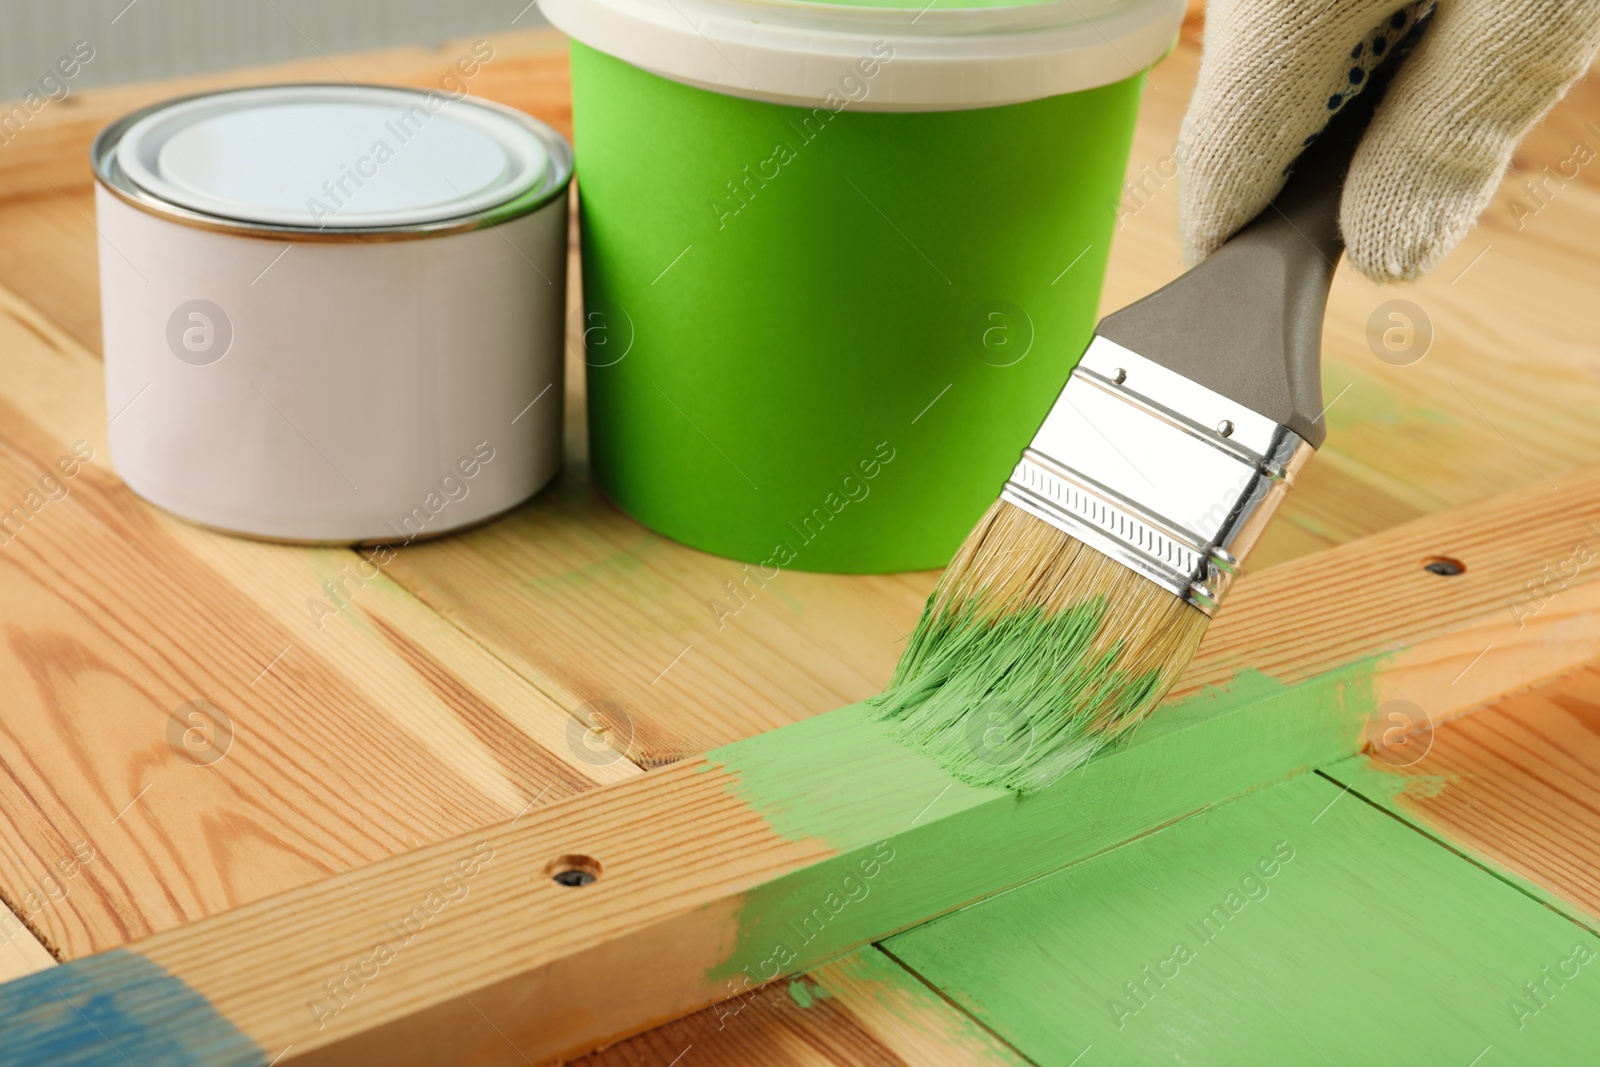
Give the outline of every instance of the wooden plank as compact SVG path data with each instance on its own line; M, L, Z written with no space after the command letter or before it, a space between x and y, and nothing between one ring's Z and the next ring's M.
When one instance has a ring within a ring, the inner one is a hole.
M1600 917L1600 667L1590 666L1436 727L1423 706L1410 735L1368 755L1350 758L1327 769L1328 776L1519 883L1548 903L1593 928ZM1395 726L1411 729L1402 719Z
M26 871L49 871L71 847L83 841L97 853L66 899L41 912L35 928L66 958L93 952L444 837L634 772L622 758L596 758L579 744L585 732L563 709L384 577L351 579L358 558L349 551L298 549L228 538L173 520L138 501L107 468L100 364L58 327L0 289L0 513L0 596L5 623L0 670L8 695L0 720L0 893L14 902L35 889ZM344 607L333 614L324 582L342 585ZM209 708L220 708L230 725L218 727Z
M787 573L767 583L739 564L692 551L644 529L606 502L587 474L582 360L574 349L568 364L567 461L562 478L538 500L491 527L436 543L412 545L388 573L569 709L604 709L630 723L636 756L646 764L659 764L872 695L882 687L936 577L932 574L856 577ZM23 182L0 200L0 226L18 239L0 248L0 284L9 284L92 351L100 347L92 210L84 172L73 182L39 193ZM472 81L473 92L529 111L570 132L564 39L547 30L492 38L498 54ZM74 159L98 123L141 103L209 85L207 78L84 95L82 109L95 108L95 120L72 125ZM370 80L425 85L460 52L446 45L438 51L407 50L361 58ZM307 64L292 64L238 76L253 81L308 77Z
M868 942L1098 853L1222 801L1358 751L1372 713L1395 695L1427 688L1441 720L1502 692L1591 658L1600 611L1600 584L1586 571L1519 630L1504 603L1521 588L1521 570L1502 561L1536 559L1581 536L1600 488L1600 468L1570 477L1561 491L1532 488L1273 569L1245 583L1198 656L1186 697L1171 703L1133 740L1030 799L964 785L893 740L886 725L864 721L861 707L844 708L529 813L522 819L382 860L345 879L332 879L153 936L122 952L73 963L72 988L116 998L133 1034L170 1035L179 1019L204 1018L205 1054L220 1062L417 1062L468 1049L469 1062L545 1061L576 1054L825 961ZM29 1015L31 1032L89 1054L99 1040L60 1015ZM564 887L545 876L572 855L601 870L594 885ZM1468 571L1448 580L1419 566L1438 547L1462 550ZM472 866L470 897L440 904L443 878ZM402 937L394 924L421 906L436 912L420 936ZM365 968L360 987L342 987L348 968ZM1486 634L1505 655L1482 652ZM1192 689L1209 678L1226 688Z
M1026 1060L875 948L868 947L795 979L776 983L647 1032L577 1062L588 1067L634 1067L641 1064L666 1065L681 1062L716 1067L890 1067L932 1065L943 1067L1024 1067Z
M394 572L402 583L571 705L604 699L627 713L638 729L644 762L659 763L873 694L883 682L933 580L927 575L866 579L784 573L770 583L750 579L748 569L684 550L618 515L589 484L577 432L568 441L574 459L555 495L494 527L414 551ZM1333 295L1325 385L1334 442L1312 463L1252 562L1256 568L1356 539L1446 507L1543 479L1522 454L1535 455L1552 476L1600 457L1600 377L1559 315L1524 325L1529 372L1545 410L1538 421L1519 415L1513 427L1493 398L1507 364L1500 349L1464 355L1481 330L1440 328L1434 352L1414 367L1389 367L1366 348L1367 319L1390 294L1344 274ZM1120 231L1102 306L1112 310L1178 272L1175 181L1128 194L1139 205ZM1162 173L1199 56L1190 39L1153 73L1129 174ZM1520 272L1569 295L1583 316L1571 280L1551 278L1538 244L1513 242L1501 250ZM1476 313L1486 303L1483 291L1464 299L1442 279L1415 290L1427 304ZM1495 282L1497 307L1525 283L1502 277ZM1436 492L1440 469L1461 473L1447 492ZM1409 466L1387 463L1402 438ZM1418 366L1445 374L1416 386ZM1469 362L1476 377L1459 376L1465 395L1450 386ZM580 381L581 363L572 362L568 378ZM1428 285L1450 292L1428 296Z
M415 545L390 575L566 707L603 706L633 722L640 761L655 765L869 696L885 682L934 578L930 575L848 578L791 573L758 584L741 566L684 549L644 530L609 506L589 480L584 455L580 361L570 361L568 466L555 488L501 524L436 545ZM1439 320L1434 350L1415 367L1387 367L1366 348L1366 322L1390 293L1345 277L1336 284L1326 342L1332 440L1308 470L1253 561L1254 569L1348 541L1419 515L1541 479L1519 449L1552 474L1600 459L1600 381L1587 340L1600 324L1575 282L1595 265L1583 239L1592 206L1572 187L1452 285L1448 284L1478 249L1470 243L1431 280L1406 292ZM1103 305L1110 308L1141 295L1179 270L1171 150L1199 55L1192 35L1154 72L1135 139L1125 223L1118 232ZM0 248L0 274L92 348L99 344L90 209L81 192L0 200L0 225L19 239ZM555 37L494 37L498 56L473 81L474 92L520 105L563 128L569 111L563 54ZM442 54L422 51L421 58L363 67L361 77L414 82L441 68ZM1581 87L1550 121L1579 134L1583 107L1600 99ZM1525 166L1562 160L1571 147L1552 137L1531 147ZM1501 389L1531 399L1513 411L1496 406ZM252 73L253 78L304 76L303 68ZM1516 324L1517 359L1508 359L1507 322ZM136 101L119 99L101 105L105 117ZM1485 308L1508 309L1493 323L1482 322ZM139 102L179 88L140 91Z
M657 763L873 693L886 676L931 581L929 575L855 580L786 574L717 628L712 604L740 570L645 535L589 490L581 461L581 422L573 422L574 459L558 492L518 515L520 526L463 553L423 557L402 579L515 668L464 672L489 691L498 715L533 706L532 722L545 722L542 702L519 699L530 681L568 709L607 701L635 722L643 759ZM1335 440L1312 467L1255 562L1289 558L1382 528L1406 517L1539 477L1519 448L1553 474L1597 455L1591 437L1595 383L1584 300L1572 283L1594 265L1585 233L1596 207L1576 186L1502 241L1453 286L1454 273L1480 251L1468 242L1435 281L1446 314L1435 348L1421 366L1451 372L1431 379L1369 359L1362 333L1373 308L1395 294L1345 282L1335 291L1327 394L1356 383L1330 412ZM10 238L0 250L0 274L91 349L99 347L90 209L81 189L83 145L104 117L178 89L170 85L78 123L78 144L36 157L64 167L63 196L17 169L10 199L0 198L0 223ZM1384 698L1444 687L1464 668L1477 689L1459 692L1441 715L1502 692L1526 662L1534 675L1568 666L1590 609L1575 604L1542 620L1539 636L1477 656L1490 641L1469 624L1393 658L1371 681ZM1129 300L1176 270L1175 185L1169 183L1119 233L1107 303ZM564 60L558 43L516 68L509 44L483 74L505 73L504 83L475 82L474 91L516 103L567 129ZM371 857L319 856L323 832L314 826L300 839L227 843L232 878L270 892L306 875L279 869L288 850L314 875ZM1188 45L1158 71L1138 133L1131 176L1169 152L1196 55ZM297 571L280 554L236 555L229 548L213 566L227 574L249 573L257 600L322 580L347 556L310 553ZM396 627L416 648L444 644L443 661L477 663L480 653L386 582L361 610L398 616L411 625ZM1543 129L1562 133L1530 143L1524 169L1565 158L1595 102L1582 87ZM140 906L161 907L161 876L134 864ZM441 68L432 54L409 74L377 64L369 79L405 82ZM489 769L480 752L466 756L469 777L502 784L516 775ZM375 641L360 635L338 638L337 657L370 657ZM1217 644L1222 681L1249 659L1242 639L1231 661ZM431 739L451 733L450 716L437 714L417 728ZM1347 651L1343 636L1314 630L1296 614L1309 639ZM592 604L617 605L610 633L593 622ZM266 614L289 620L298 604L285 595ZM1508 382L1519 409L1502 413L1495 400ZM1262 600L1255 625L1271 627L1277 610ZM226 892L210 891L205 908L230 904ZM1515 360L1503 358L1513 339L1530 347ZM1484 308L1528 309L1486 321ZM123 768L119 758L92 769L96 777ZM195 537L183 549L201 554L213 541ZM160 528L176 539L190 531L172 522ZM518 554L546 534L546 551ZM286 70L252 75L252 80L293 76ZM560 755L560 738L544 735L544 745ZM1268 665L1293 679L1295 666ZM100 639L81 625L83 645ZM107 747L130 734L99 737ZM393 611L369 603L391 597ZM1496 555L1495 567L1519 563ZM581 393L568 406L581 414Z
M1579 546L1600 536L1600 467L1563 477L1559 490L1538 484L1486 502L1421 519L1360 541L1246 576L1206 637L1201 653L1173 692L1178 699L1202 687L1224 685L1241 670L1258 671L1289 685L1370 656L1384 656L1372 707L1397 697L1427 702L1436 723L1589 661L1596 650L1596 627L1592 597L1594 568L1582 569L1564 592L1530 615L1512 611L1546 564L1557 566ZM1446 577L1430 573L1423 564L1441 557L1464 565L1464 573ZM1323 588L1308 601L1308 589Z
M413 546L389 571L395 580L492 649L568 707L590 704L612 707L634 724L637 753L645 765L657 765L880 692L934 582L935 574L851 578L787 571L766 582L751 567L684 548L639 526L603 499L577 458L569 457L566 476L535 502L493 525L447 540Z
M1207 812L1127 846L890 940L887 949L1042 1065L1073 1062L1224 1064L1343 1063L1574 1063L1586 1061L1600 1035L1600 985L1583 973L1600 965L1600 939L1314 774Z
M14 911L0 904L0 984L55 966L56 960Z
M0 243L0 284L10 288L44 316L61 326L77 343L98 354L102 345L92 187L79 186L69 189L0 200L0 222L7 239Z

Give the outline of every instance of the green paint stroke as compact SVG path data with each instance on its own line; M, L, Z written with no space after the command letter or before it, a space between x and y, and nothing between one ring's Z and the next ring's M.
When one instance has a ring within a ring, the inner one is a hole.
M1337 712L1341 718L1349 719L1354 712L1362 723L1377 707L1375 679L1392 658L1392 653L1356 661L1299 682L1287 683L1252 667L1241 668L1222 686L1205 686L1196 692L1165 702L1135 736L1124 740L1123 746L1150 741L1159 736L1202 728L1209 720L1241 709L1265 704L1285 706L1285 714Z
M786 839L823 845L822 858L752 886L742 899L733 947L707 977L731 998L745 996L758 985L811 968L867 943L1094 855L1234 797L1357 752L1374 705L1374 680L1384 660L1373 657L1289 686L1248 669L1223 688L1210 688L1162 707L1133 739L1104 751L1054 785L1025 798L1003 788L968 785L894 738L895 725L874 718L874 710L860 703L708 752L707 768L727 775L728 789Z
M1323 772L1335 782L1422 831L1443 841L1501 879L1591 932L1600 933L1600 917L1547 886L1529 879L1483 851L1479 844L1461 837L1435 820L1416 800L1437 798L1471 777L1454 772L1443 774L1416 773L1415 768L1395 769L1360 754L1323 768ZM1470 805L1470 793L1462 796ZM1503 843L1515 847L1507 838Z
M759 812L779 835L794 841L819 839L843 851L905 831L935 796L940 798L922 819L979 804L1002 793L955 783L936 763L895 741L891 725L874 721L868 704L860 703L723 746L708 753L706 769L722 768L734 777L737 793Z
M1121 641L1095 652L1106 611L1105 598L1096 598L1051 615L1041 606L995 618L981 617L971 610L951 618L935 613L930 599L886 692L870 701L881 718L898 723L897 739L927 755L960 780L979 786L1002 786L1026 795L1044 788L1083 763L1154 709L1163 694L1158 672L1117 669L1125 651Z
M883 721L880 710L863 701L709 751L702 770L727 772L731 790L765 819L774 832L791 841L819 840L842 854L1011 796L1002 786L975 786L957 779L932 759L898 742L896 724ZM1210 686L1161 706L1141 730L1101 754L1161 750L1170 739L1180 739L1172 769L1181 772L1182 762L1217 763L1210 738L1224 739L1231 755L1245 753L1258 768L1289 761L1296 770L1359 751L1366 721L1377 707L1375 680L1392 655L1365 658L1290 685L1252 668L1241 669L1225 686ZM1251 712L1264 721L1242 738L1227 723ZM1336 748L1295 747L1308 736L1324 747L1336 737ZM1213 803L1237 794L1223 793L1206 799ZM1072 789L1065 783L1040 795Z
M1039 1064L1067 1064L1092 1045L1094 1062L1226 1064L1547 1064L1592 1062L1600 1036L1600 940L1320 776L1304 775L1233 801L891 939L887 950Z
M802 977L790 981L788 987L789 995L796 1005L802 1009L808 1009L821 1000L828 999L832 994L819 985L811 985L806 978Z
M735 951L709 977L731 996L742 996L764 983L825 961L867 940L859 931L888 929L899 906L935 906L910 899L922 895L904 874L903 849L908 833L941 825L945 816L1011 797L1004 789L980 789L953 780L933 762L894 740L890 725L869 720L866 704L856 704L708 752L706 768L728 774L732 791L764 818L776 834L794 841L820 842L835 854L753 887L742 901ZM941 886L936 879L928 884L936 900Z

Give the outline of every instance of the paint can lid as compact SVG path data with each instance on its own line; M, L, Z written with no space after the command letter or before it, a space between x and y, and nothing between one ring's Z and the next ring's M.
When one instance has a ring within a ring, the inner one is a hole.
M510 109L432 91L357 85L285 85L216 92L165 103L124 120L112 146L95 146L96 171L114 168L121 188L132 187L149 199L206 217L299 230L366 231L413 227L491 214L565 180L570 170L555 132Z
M827 3L810 0L541 0L541 11L559 28L582 43L644 69L684 83L730 95L799 106L876 111L954 110L1011 104L1093 88L1130 78L1148 68L1172 47L1185 11L1185 0L843 0Z

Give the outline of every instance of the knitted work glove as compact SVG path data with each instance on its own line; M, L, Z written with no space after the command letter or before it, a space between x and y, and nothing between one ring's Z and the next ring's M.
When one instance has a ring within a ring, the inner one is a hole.
M1352 266L1374 281L1409 281L1429 271L1458 243L1489 202L1517 144L1587 68L1600 46L1600 0L1444 0L1407 4L1389 0L1211 0L1207 8L1203 58L1196 89L1180 135L1181 218L1187 260L1201 260L1258 213L1282 187L1289 165L1347 100L1362 89L1372 68L1419 17L1434 9L1420 41L1398 72L1355 154L1343 191L1340 222Z

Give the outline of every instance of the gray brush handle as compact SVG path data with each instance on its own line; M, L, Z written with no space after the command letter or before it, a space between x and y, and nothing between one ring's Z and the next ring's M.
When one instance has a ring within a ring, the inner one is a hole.
M1300 155L1283 190L1264 210L1211 256L1164 288L1102 320L1096 333L1256 411L1318 447L1325 438L1320 371L1321 337L1327 294L1344 245L1338 224L1340 196L1351 158L1405 50L1397 48L1390 60L1374 71L1367 89L1348 101L1315 142Z

